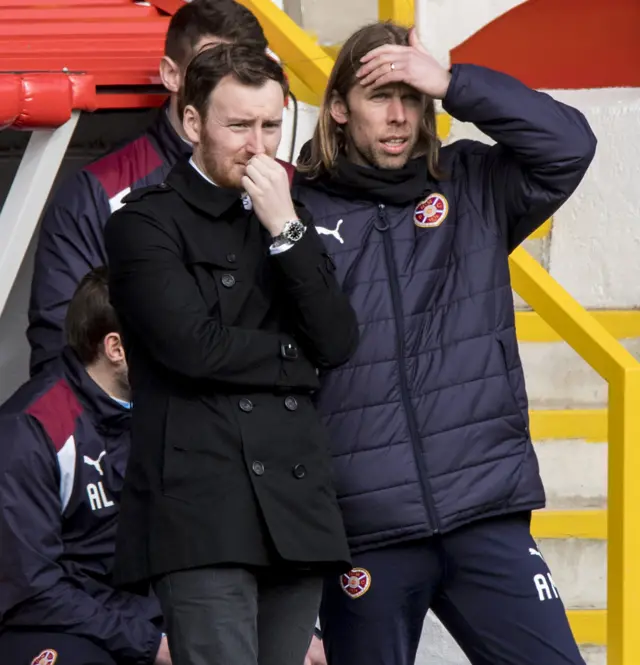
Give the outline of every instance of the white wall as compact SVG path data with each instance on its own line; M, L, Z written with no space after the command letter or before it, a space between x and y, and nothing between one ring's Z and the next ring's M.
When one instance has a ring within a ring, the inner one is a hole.
M596 157L580 188L555 217L550 246L549 271L575 297L585 306L595 308L636 308L640 306L640 88L572 91L554 91L552 96L583 110L599 140Z
M640 306L640 172L640 88L548 91L555 98L579 109L585 114L599 141L596 156L584 180L569 201L556 213L544 261L552 276L587 308L635 308ZM469 138L490 141L472 125L453 121L449 140Z
M318 108L302 102L298 102L297 123L294 136L294 106L290 100L289 106L284 116L283 123L283 137L277 155L277 157L283 160L288 160L292 153L295 160L305 142L311 138L316 124L318 113ZM293 142L293 153L290 150Z

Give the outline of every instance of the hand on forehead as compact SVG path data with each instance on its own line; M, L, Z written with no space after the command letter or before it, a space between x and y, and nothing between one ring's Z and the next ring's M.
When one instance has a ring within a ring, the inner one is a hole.
M392 84L403 83L432 98L441 99L446 95L450 79L450 73L433 58L420 42L414 28L409 32L409 45L388 44L375 48L361 58L361 66L355 74L362 86L371 86L376 88Z

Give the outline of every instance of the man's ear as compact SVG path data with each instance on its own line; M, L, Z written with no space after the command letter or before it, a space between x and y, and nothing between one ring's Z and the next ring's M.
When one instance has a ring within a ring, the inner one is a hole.
M120 334L116 332L113 332L106 335L103 341L104 354L109 362L115 365L119 365L125 362L125 353Z
M165 55L160 61L159 72L163 86L171 93L177 94L180 89L182 76L180 68L172 59Z
M198 111L191 105L187 105L184 110L182 119L183 129L186 137L192 144L197 145L200 143L200 138L202 130L202 120Z
M334 121L338 124L343 125L347 123L348 119L348 107L345 101L337 92L333 91L329 105L329 111Z

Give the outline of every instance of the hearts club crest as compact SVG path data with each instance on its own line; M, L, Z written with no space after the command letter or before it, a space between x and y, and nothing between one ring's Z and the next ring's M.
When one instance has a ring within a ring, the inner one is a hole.
M371 583L371 574L365 568L352 568L349 572L342 575L340 579L340 584L342 589L350 598L355 599L359 598L369 590Z
M54 665L57 660L58 656L57 651L51 649L47 649L43 651L31 661L31 665Z
M447 199L441 194L437 193L433 193L417 205L414 214L414 221L415 225L421 228L432 228L440 226L447 217L449 210L449 205Z

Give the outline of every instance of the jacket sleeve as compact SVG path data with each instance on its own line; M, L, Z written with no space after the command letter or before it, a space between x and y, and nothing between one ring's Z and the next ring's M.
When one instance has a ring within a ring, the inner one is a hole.
M529 88L510 76L476 65L453 65L450 85L443 103L444 109L458 120L473 123L497 143L492 146L473 142L468 159L470 174L469 194L488 219L496 219L510 252L556 211L569 198L583 178L595 154L596 139L582 113L542 93Z
M243 387L316 389L318 385L315 369L302 353L294 359L286 358L282 351L282 345L298 346L292 337L283 333L224 326L210 314L193 277L182 260L179 240L166 228L167 224L160 221L147 212L129 210L125 207L110 218L106 228L106 245L110 268L110 298L124 326L128 326L156 361L170 370L190 378L205 379Z
M152 622L109 609L70 582L59 562L64 553L61 528L60 472L54 448L36 421L27 416L0 419L2 450L0 457L0 593L0 624L18 627L37 627L43 630L52 630L88 638L103 648L122 665L147 665L154 662L162 635Z
M109 202L103 189L88 172L81 171L59 189L46 211L41 223L35 257L29 307L29 323L27 335L31 347L30 368L32 377L59 354L64 344L64 322L68 304L80 280L90 270L105 263L103 229L110 212Z
M285 287L295 306L297 315L297 334L308 356L317 367L327 369L339 366L348 360L355 351L359 340L359 331L356 316L347 296L343 293L334 274L335 268L306 210L299 210L300 217L306 222L307 230L302 238L288 250L273 255L271 259L278 267Z

